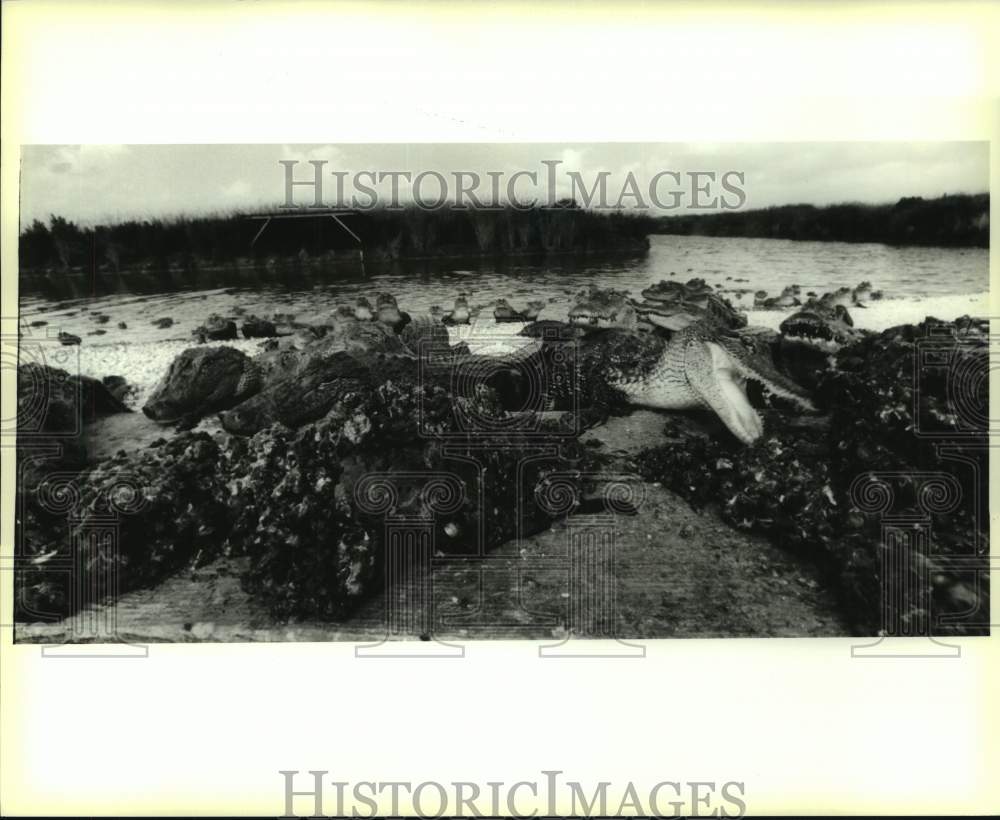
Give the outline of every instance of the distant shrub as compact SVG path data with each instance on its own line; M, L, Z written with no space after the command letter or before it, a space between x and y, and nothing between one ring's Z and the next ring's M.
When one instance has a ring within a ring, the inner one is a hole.
M694 215L667 216L660 219L654 232L668 234L854 242L874 242L897 245L958 246L989 247L989 194L959 194L930 199L908 197L887 205L841 204L821 207L805 204L780 206L753 210Z

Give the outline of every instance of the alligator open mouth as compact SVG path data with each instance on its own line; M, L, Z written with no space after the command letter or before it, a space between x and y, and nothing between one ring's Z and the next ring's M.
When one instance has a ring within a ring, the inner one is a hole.
M835 352L847 341L844 335L836 332L828 325L820 321L800 320L786 323L782 327L784 340L814 347L825 352Z
M582 310L574 310L569 315L571 323L579 325L586 326L605 328L611 327L615 320L615 317L607 314Z
M642 378L624 387L627 398L635 404L667 410L682 410L705 407L713 411L730 431L744 444L751 444L764 434L763 421L748 397L747 387L752 384L755 395L774 396L807 411L817 410L803 389L775 369L769 358L766 341L739 334L716 333L713 339L696 330L681 332L662 353L658 366Z
M702 381L700 385L693 385L702 398L717 414L734 435L746 444L752 443L763 434L763 423L757 411L750 403L746 389L747 382L753 382L766 395L771 395L790 402L807 411L814 412L816 408L799 386L762 361L751 363L727 350L724 346L714 342L706 342L711 358L711 381Z
M801 311L786 319L780 326L785 341L813 347L825 353L835 352L851 341L855 334L850 317L846 310L838 307L833 315L826 317L813 311Z

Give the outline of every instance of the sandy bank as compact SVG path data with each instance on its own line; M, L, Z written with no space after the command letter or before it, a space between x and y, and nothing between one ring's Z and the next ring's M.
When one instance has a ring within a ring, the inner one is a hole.
M614 575L616 633L635 639L678 637L783 637L844 636L849 634L831 593L823 589L815 569L761 538L733 530L710 511L695 513L683 499L657 484L643 484L644 498L635 515L616 516L614 563L600 567ZM560 640L567 637L569 597L566 555L571 518L558 521L550 529L524 539L508 541L484 559L436 560L432 571L437 627L435 638L454 641L490 638ZM154 588L126 593L115 605L119 635L127 641L373 641L384 637L387 599L377 594L343 623L294 622L277 624L240 586L241 559L224 559L202 568L182 572ZM662 440L663 420L657 413L639 411L594 430L586 437L605 457L610 472L633 474L631 460L639 448ZM69 639L85 615L76 615L58 624L18 624L15 635L18 641L57 642ZM597 593L589 583L582 591L584 597Z

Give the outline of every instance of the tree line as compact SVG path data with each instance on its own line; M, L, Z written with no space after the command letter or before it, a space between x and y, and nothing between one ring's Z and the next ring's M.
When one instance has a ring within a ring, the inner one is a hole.
M91 227L81 226L54 214L47 224L36 219L19 234L20 271L120 271L132 269L170 269L259 262L263 259L318 258L363 250L366 259L400 259L450 256L641 251L648 248L648 234L655 229L655 219L642 214L604 213L582 209L569 200L553 208L507 206L501 209L463 210L444 208L433 211L413 207L353 212L339 217L355 236L345 230L326 213L296 212L296 219L274 218L261 232L266 216L288 216L279 211L263 213L237 212L200 216L131 220Z
M667 216L658 220L655 232L663 234L732 237L770 238L822 241L871 242L899 245L989 247L989 194L958 194L929 199L918 197L904 197L894 204L876 205L853 203L824 206L797 204L742 211L694 215Z

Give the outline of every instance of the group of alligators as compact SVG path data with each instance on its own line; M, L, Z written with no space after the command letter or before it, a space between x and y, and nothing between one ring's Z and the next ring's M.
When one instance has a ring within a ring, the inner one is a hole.
M456 372L484 369L497 374L507 362L506 379L492 383L511 413L524 406L524 384L518 385L518 373L550 373L555 361L573 369L543 400L544 409L566 407L568 383L578 404L608 407L614 403L668 410L707 408L743 443L753 443L763 432L762 420L747 397L748 380L804 412L814 409L806 390L775 365L813 355L825 357L857 336L840 292L811 299L781 325L781 333L747 325L747 318L698 278L684 284L664 281L643 290L639 300L624 292L593 287L581 292L566 321L531 321L519 333L531 339L505 359L471 354L465 343L451 344L446 324L467 320L468 302L460 296L450 316L409 316L389 294L379 294L374 305L361 298L353 309L339 308L328 324L297 326L289 336L265 341L263 350L252 358L229 346L193 346L176 357L142 409L153 420L190 427L209 414L216 413L229 433L248 436L278 421L293 428L322 417L348 393L375 389L385 381L407 384L430 380L450 393L480 390L475 380L455 378Z

